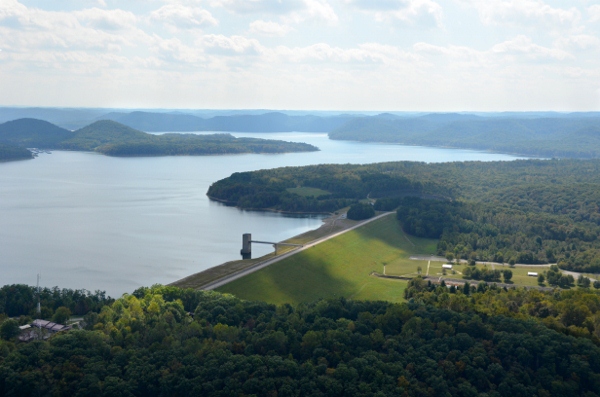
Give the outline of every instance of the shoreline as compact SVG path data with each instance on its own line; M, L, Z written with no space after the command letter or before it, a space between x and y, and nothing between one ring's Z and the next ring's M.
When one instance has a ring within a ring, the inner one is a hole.
M335 213L327 212L304 212L290 211L280 210L265 208L243 208L236 205L232 202L224 199L220 199L206 194L209 199L223 204L227 206L234 207L240 210L247 211L271 212L276 213L294 215L326 215L333 216Z

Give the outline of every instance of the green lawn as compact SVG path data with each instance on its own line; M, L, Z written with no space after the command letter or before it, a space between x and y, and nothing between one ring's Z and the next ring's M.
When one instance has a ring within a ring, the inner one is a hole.
M318 197L323 195L327 195L332 194L329 192L321 189L308 187L299 187L295 188L290 188L286 189L288 192L296 194L301 196L308 197L312 196L314 197Z
M259 300L277 304L307 302L321 298L342 296L353 299L385 300L397 302L403 300L403 292L406 286L406 281L377 278L369 275L373 270L383 274L383 266L404 266L416 269L419 265L423 266L423 262L411 261L407 258L414 253L431 254L435 252L437 241L412 237L406 238L393 214L327 241L275 264L230 283L218 289L219 292L230 293L246 300Z
M497 265L486 264L488 265L477 264L476 266L481 269L485 268L489 269L504 270L511 270L513 274L511 281L516 286L538 286L537 277L529 276L526 274L529 272L537 272L538 274L542 274L549 269L548 267L531 265L526 267L516 267L512 268L506 265ZM462 272L468 266L465 262L461 264L453 264L453 269L446 271L446 278L463 279ZM432 262L430 268L429 276L442 276L442 266L443 262ZM471 283L478 283L478 280L467 280ZM504 282L502 276L500 282ZM455 274L451 274L453 270Z

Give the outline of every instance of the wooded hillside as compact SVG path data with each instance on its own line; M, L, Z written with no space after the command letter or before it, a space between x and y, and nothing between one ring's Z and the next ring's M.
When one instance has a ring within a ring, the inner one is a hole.
M370 142L384 142L411 145L452 147L553 158L600 158L600 117L582 117L573 115L560 118L494 117L486 117L464 114L433 114L424 116L404 118L375 116L352 119L329 133L330 139Z
M398 216L406 232L422 237L439 238L438 253L442 255L449 251L461 258L491 261L526 263L540 263L557 262L561 268L600 273L600 160L523 160L510 162L476 162L431 164L408 162L400 162L365 165L324 165L304 167L292 167L233 174L228 178L215 183L209 188L208 195L243 208L270 208L289 211L334 211L366 197L377 198L375 210L394 210L399 207ZM299 187L323 189L330 194L317 197L307 197L292 193L289 189Z

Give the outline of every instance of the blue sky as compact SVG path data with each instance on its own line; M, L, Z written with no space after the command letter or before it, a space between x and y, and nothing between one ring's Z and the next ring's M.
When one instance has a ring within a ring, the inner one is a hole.
M432 111L518 111L541 110L576 111L600 110L600 1L481 0L119 0L0 0L0 105L153 108L212 108Z

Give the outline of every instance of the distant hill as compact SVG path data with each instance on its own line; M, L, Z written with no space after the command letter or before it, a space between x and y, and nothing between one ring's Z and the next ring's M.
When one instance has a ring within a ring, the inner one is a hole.
M204 119L192 115L184 114L162 113L156 113L137 111L129 113L118 113L114 112L101 116L100 119L112 120L139 130L150 132L154 132L177 131L181 132L200 131L204 130L203 125Z
M30 107L23 108L21 107L0 107L0 123L25 118L29 118L47 121L51 123L70 130L77 129L89 124L103 114L107 113L107 109L68 108L52 108Z
M328 132L342 125L355 117L350 115L324 116L304 115L292 116L279 112L271 112L263 114L230 115L226 116L217 116L206 119L188 114L166 113L159 113L137 111L129 113L109 113L100 117L102 119L112 120L143 131L152 132L167 132L213 131L236 132L289 132L293 131L312 132Z
M30 151L24 148L5 144L0 142L0 162L7 161L27 159L32 159L33 155Z
M111 120L101 120L73 132L62 129L44 121L29 119L23 119L5 123L0 125L0 142L4 142L15 146L86 151L94 151L113 156L151 156L174 155L194 155L248 153L276 153L318 151L316 147L307 144L272 140L245 138L236 138L229 134L214 134L206 135L184 134L174 134L154 135L143 132Z
M0 124L0 142L16 146L33 148L35 147L51 149L59 148L61 142L72 137L73 133L71 131L64 129L45 121L34 119L20 119Z
M413 145L438 146L492 151L532 156L549 157L596 158L600 157L600 118L589 115L582 117L565 116L548 118L481 117L474 115L452 114L433 114L418 117L397 119L386 117L364 117L351 120L329 133L330 139L370 142L381 142Z
M108 120L101 120L93 123L74 132L72 138L66 140L62 142L61 147L65 149L74 150L85 150L90 151L95 150L103 145L119 143L146 142L151 142L155 136L137 130L116 122Z

